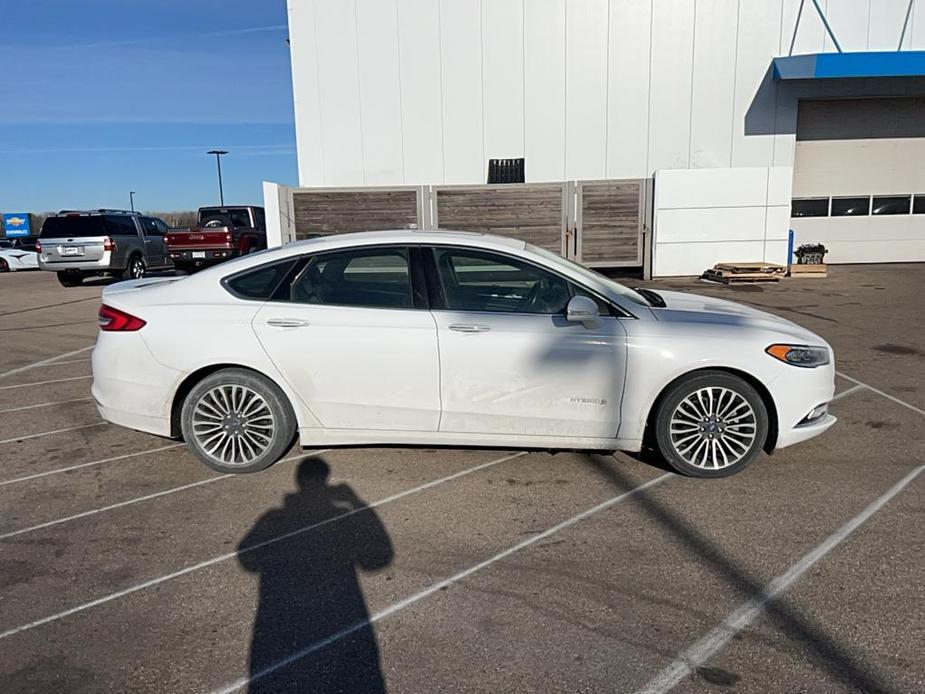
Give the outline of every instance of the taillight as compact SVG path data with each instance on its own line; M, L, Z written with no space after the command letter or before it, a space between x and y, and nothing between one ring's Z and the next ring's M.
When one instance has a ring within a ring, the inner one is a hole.
M36 253L41 253L42 251L42 247L40 242L38 240L35 244Z
M116 247L115 242L109 237L105 237L103 244L103 251L114 251Z
M100 329L104 331L121 331L126 332L139 330L146 325L145 321L132 315L106 305L101 305L98 314L98 321Z
M226 243L230 244L233 243L234 237L232 232L227 232L226 230Z

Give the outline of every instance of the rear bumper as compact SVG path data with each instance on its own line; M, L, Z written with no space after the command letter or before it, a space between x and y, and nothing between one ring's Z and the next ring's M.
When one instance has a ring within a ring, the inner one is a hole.
M170 249L167 254L176 267L203 267L223 262L239 256L240 254L237 250L227 249L206 249L186 250ZM204 254L198 258L198 254Z
M171 432L171 410L174 387L182 377L181 372L165 367L154 359L138 333L110 333L100 332L91 359L93 378L91 392L101 417L105 420L118 425L162 436L169 436Z
M110 272L114 270L120 270L125 268L112 268L113 259L111 251L104 251L101 257L96 260L84 260L80 259L68 260L48 260L44 258L44 253L39 256L38 263L40 269L55 272L72 271L95 272Z
M110 423L131 429L169 438L171 434L170 417L155 417L104 406L97 402L97 409L101 418ZM94 399L97 396L94 390Z

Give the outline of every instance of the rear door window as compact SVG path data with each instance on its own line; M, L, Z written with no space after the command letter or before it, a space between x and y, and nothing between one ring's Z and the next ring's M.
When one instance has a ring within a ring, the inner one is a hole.
M379 308L405 309L414 307L408 253L405 248L373 248L321 254L313 258L306 269L292 286L291 300L296 303Z
M146 236L161 236L163 232L160 229L157 223L158 220L148 217L143 217L140 219L143 229Z
M133 218L126 215L106 215L104 218L109 235L120 236L137 236L137 229Z

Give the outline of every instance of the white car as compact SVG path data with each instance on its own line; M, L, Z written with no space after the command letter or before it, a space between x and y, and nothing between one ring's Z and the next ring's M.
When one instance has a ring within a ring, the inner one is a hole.
M515 240L465 232L388 231L327 236L249 255L188 277L134 280L111 285L104 290L99 335L92 357L94 398L103 419L134 429L185 440L194 455L220 472L254 472L277 462L297 438L303 447L392 444L635 451L654 446L677 471L699 477L722 477L741 470L760 453L803 441L824 432L836 421L826 410L834 390L833 350L821 337L791 322L729 301L670 291L633 290L552 253Z
M38 270L38 255L34 245L20 245L14 242L0 244L0 272L30 270Z

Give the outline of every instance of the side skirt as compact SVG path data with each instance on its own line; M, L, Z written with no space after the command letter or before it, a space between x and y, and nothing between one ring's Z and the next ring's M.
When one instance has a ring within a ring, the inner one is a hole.
M638 452L642 447L642 441L637 439L623 439L580 437L534 436L494 434L472 434L466 433L345 429L299 428L300 445L307 448L342 446L375 446L379 445L480 447L538 449L615 450Z

